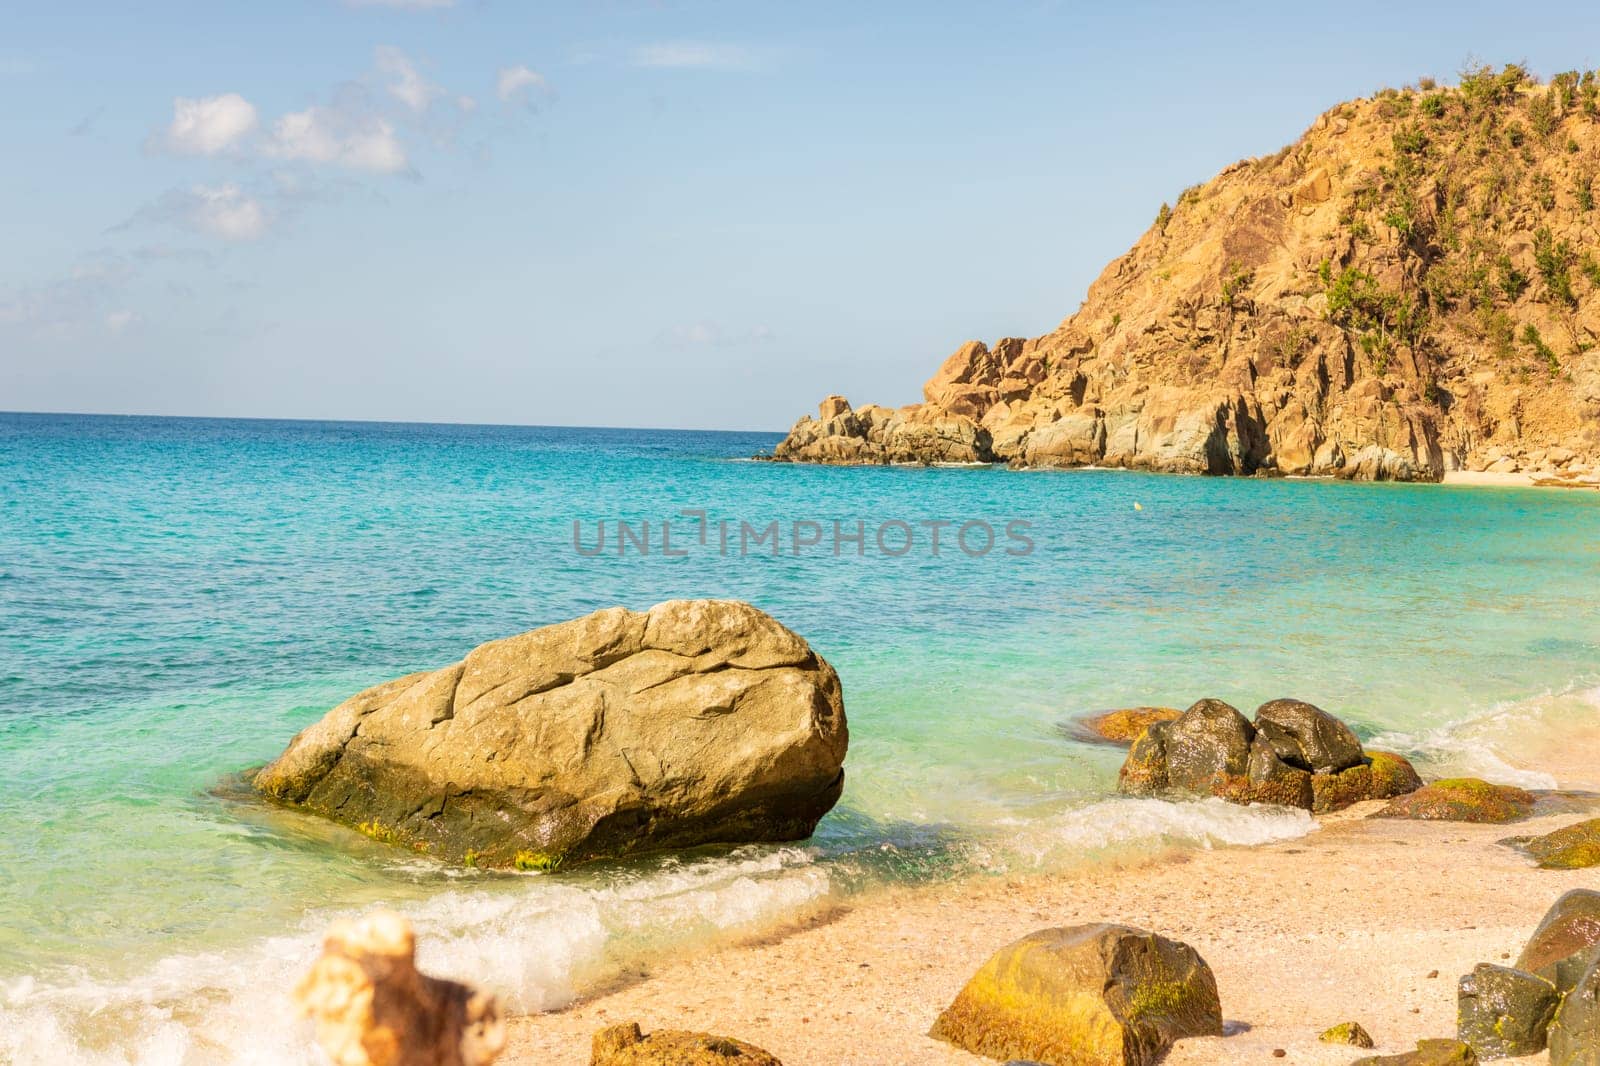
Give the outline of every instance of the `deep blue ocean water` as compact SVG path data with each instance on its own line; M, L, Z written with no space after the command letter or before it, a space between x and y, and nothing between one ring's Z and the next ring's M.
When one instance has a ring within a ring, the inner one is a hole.
M821 468L745 462L778 434L0 415L0 1060L105 1063L309 1062L282 997L330 917L384 902L416 917L431 966L488 983L519 1010L556 1006L629 961L771 926L878 883L1057 867L1128 849L1246 843L1308 832L1308 819L1280 811L1114 799L1119 752L1070 739L1072 716L1099 708L1222 697L1245 709L1279 695L1310 699L1434 769L1468 769L1540 783L1516 768L1518 739L1600 711L1600 495L1546 491L1191 478L1094 471L1020 473L988 468ZM841 672L852 736L845 799L809 845L708 852L541 878L447 872L342 831L219 797L217 785L276 754L294 733L354 691L399 674L449 663L480 642L613 605L702 596L749 599L807 637ZM649 554L617 550L617 522L650 527ZM867 536L834 550L833 526ZM661 553L661 522L671 522L674 556ZM777 521L779 546L749 541Z

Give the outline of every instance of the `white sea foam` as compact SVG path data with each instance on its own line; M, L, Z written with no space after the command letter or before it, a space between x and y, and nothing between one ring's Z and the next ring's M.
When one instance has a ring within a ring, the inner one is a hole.
M724 858L664 864L657 870L594 885L534 877L519 885L452 889L405 910L419 931L419 965L430 973L467 979L494 992L512 1013L545 1011L567 1004L585 986L676 947L759 931L802 916L829 899L831 879L808 848L742 849ZM107 982L79 974L48 980L25 979L0 988L0 1062L23 1066L309 1066L322 1060L311 1051L308 1027L293 1016L287 993L313 960L322 933L336 912L311 914L294 935L274 937L234 951L171 956L129 981Z
M1041 821L1015 823L1014 832L992 853L990 864L1007 867L1015 866L1054 867L1070 861L1135 851L1146 852L1168 848L1258 845L1301 837L1316 830L1316 823L1306 811L1270 806L1241 806L1214 798L1175 803L1156 799L1119 797L1106 799Z
M1532 789L1556 788L1557 778L1547 771L1528 768L1564 744L1585 743L1578 738L1600 732L1600 687L1576 686L1494 706L1487 714L1442 727L1415 731L1390 731L1371 738L1370 746L1401 751L1413 756L1423 767L1437 775L1471 776Z

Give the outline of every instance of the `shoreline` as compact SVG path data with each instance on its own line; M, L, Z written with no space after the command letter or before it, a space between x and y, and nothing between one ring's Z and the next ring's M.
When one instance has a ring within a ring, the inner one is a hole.
M1357 1020L1373 1035L1379 1054L1409 1050L1417 1039L1455 1034L1456 978L1479 962L1512 959L1551 903L1569 888L1600 887L1600 870L1542 871L1499 841L1511 835L1544 833L1582 819L1600 798L1549 795L1528 821L1505 825L1372 819L1380 800L1320 819L1311 835L1272 844L1185 851L1049 874L976 876L940 885L886 889L843 901L828 912L762 936L643 967L555 1012L511 1019L504 1065L584 1066L593 1033L616 1023L705 1031L757 1044L790 1066L976 1066L987 1061L925 1036L937 1015L993 950L1039 928L1093 921L1125 922L1186 941L1211 964L1218 981L1228 1035L1180 1041L1164 1061L1170 1066L1283 1061L1338 1064L1372 1052L1317 1042L1320 1032L1342 1021ZM1564 790L1600 790L1600 771L1574 755L1585 743L1546 748L1526 769L1549 772Z

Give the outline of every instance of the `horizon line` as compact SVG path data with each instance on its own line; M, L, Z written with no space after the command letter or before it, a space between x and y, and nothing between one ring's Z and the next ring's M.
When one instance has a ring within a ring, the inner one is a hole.
M343 425L461 427L509 429L533 429L700 433L751 434L786 434L786 429L737 429L672 426L643 426L463 421L459 420L431 420L286 416L183 415L116 412L30 411L0 409L0 418L14 416L68 418L136 419L205 422L277 422L332 425Z

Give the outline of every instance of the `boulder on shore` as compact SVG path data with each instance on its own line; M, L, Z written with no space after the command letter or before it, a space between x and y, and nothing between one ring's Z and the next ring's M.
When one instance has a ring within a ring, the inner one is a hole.
M503 1049L506 1034L494 998L462 984L421 974L415 967L415 940L409 921L396 913L380 911L360 919L340 921L330 929L321 955L293 992L299 1010L315 1020L318 1042L333 1062L343 1066L489 1066Z
M254 787L269 797L440 859L485 867L547 870L575 862L652 850L806 838L841 794L848 736L840 684L835 671L798 636L756 608L742 602L680 599L640 612L614 608L483 645L452 666L387 682L348 699L296 737L281 756L254 776Z
M1559 1001L1555 987L1550 981L1525 971L1483 963L1458 981L1458 1038L1471 1045L1479 1057L1489 1059L1518 1057L1535 1054L1545 1049L1548 1031Z
M1572 989L1563 997L1548 1033L1551 1066L1600 1066L1600 957L1591 963Z
M1527 791L1513 786L1497 785L1474 778L1456 778L1436 781L1393 801L1377 813L1377 817L1457 821L1480 823L1504 823L1524 819L1533 812L1535 797Z
M1562 995L1573 988L1594 959L1600 958L1600 891L1577 889L1564 893L1550 908L1514 963L1517 969L1536 974L1552 982Z
M1135 739L1119 775L1119 792L1148 796L1168 791L1217 796L1240 804L1269 803L1324 813L1339 810L1364 800L1393 798L1421 786L1420 778L1407 760L1389 752L1366 752L1346 724L1307 702L1284 699L1271 701L1261 706L1253 723L1225 701L1204 698L1172 720L1154 722Z
M1513 843L1533 858L1542 869L1579 869L1600 865L1600 817L1568 826L1540 836L1516 839Z
M673 1030L658 1030L646 1036L636 1022L611 1026L597 1033L592 1040L590 1066L722 1066L727 1063L736 1066L783 1066L778 1059L758 1047L734 1039L701 1033Z
M934 1024L930 1035L973 1053L1001 1060L1029 1060L1059 1066L1146 1066L1157 1061L1178 1038L1222 1035L1222 1016L1214 976L1199 954L1185 944L1119 924L1091 924L1042 930L1004 947L983 965Z

